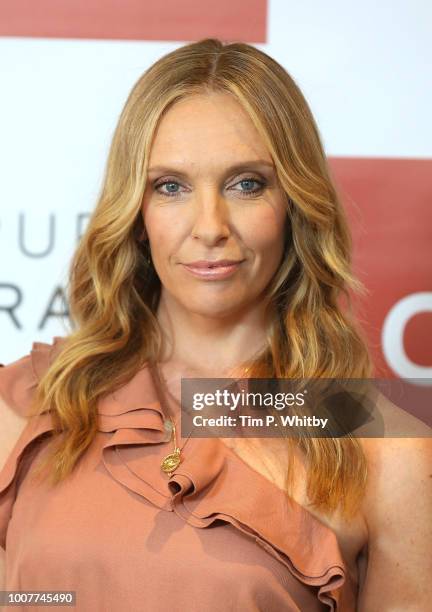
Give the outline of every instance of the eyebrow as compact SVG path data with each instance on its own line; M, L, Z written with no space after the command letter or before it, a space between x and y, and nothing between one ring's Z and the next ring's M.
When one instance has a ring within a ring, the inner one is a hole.
M265 160L256 159L254 160L246 161L239 163L234 164L226 169L226 173L235 172L240 172L240 171L252 168L259 168L264 166L267 167L274 168L274 164ZM187 176L187 173L179 169L173 167L158 165L159 166L154 166L148 169L148 173L157 173L161 172L166 173L172 173L183 176Z

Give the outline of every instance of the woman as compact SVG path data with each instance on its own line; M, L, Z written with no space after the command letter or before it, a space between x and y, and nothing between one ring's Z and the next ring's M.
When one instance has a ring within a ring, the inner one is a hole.
M373 369L366 345L349 308L343 308L338 298L362 287L350 271L350 237L344 213L330 177L318 131L303 95L285 70L266 54L246 44L206 39L180 48L160 59L137 81L126 103L113 138L100 199L71 264L69 298L73 332L51 344L35 343L30 354L0 370L0 388L7 433L0 483L0 544L5 550L5 588L11 590L74 590L78 611L131 609L155 611L296 610L426 610L430 599L430 444L423 425L380 396L380 409L386 422L396 415L401 430L408 426L419 432L416 439L339 438L253 439L180 437L179 387L181 376L369 378ZM405 511L416 500L413 517Z

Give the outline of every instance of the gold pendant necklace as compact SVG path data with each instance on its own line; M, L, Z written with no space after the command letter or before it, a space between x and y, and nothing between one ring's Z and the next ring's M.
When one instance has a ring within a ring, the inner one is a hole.
M171 416L166 419L164 424L165 428L169 428L172 433L170 440L174 439L174 451L163 458L161 464L161 468L163 472L167 474L171 477L172 473L176 470L182 460L181 455L181 450L183 450L190 437L192 431L191 431L182 448L180 449L177 445L176 429L174 421ZM245 368L243 371L244 375L248 374L249 368Z
M173 471L177 468L181 461L181 457L180 455L181 449L177 445L176 431L175 424L172 418L169 416L169 421L171 424L171 429L173 434L171 437L171 441L174 436L174 452L171 453L164 457L161 463L161 469L170 476ZM185 445L189 438L189 436L185 443Z
M171 416L164 420L164 426L167 431L171 431L170 441L174 438L174 452L171 453L163 458L160 465L163 472L171 476L172 472L177 468L181 461L180 452L181 449L177 446L175 424ZM157 364L150 367L150 374L155 385L162 405L164 414L168 414L167 405L162 388L166 383L162 376ZM160 386L159 382L162 382L162 387Z

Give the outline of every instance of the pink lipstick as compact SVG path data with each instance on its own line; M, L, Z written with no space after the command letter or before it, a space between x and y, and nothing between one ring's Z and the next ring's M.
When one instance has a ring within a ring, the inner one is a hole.
M186 264L182 264L184 268L196 277L208 280L218 280L227 278L236 272L244 260L234 260L224 259L222 260L202 260L191 262Z

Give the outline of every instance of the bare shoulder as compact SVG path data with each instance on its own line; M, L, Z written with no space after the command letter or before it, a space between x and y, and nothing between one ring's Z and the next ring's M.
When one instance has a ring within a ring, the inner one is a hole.
M418 494L425 490L424 487L432 485L432 438L428 437L407 438L397 437L390 438L361 439L368 465L368 483L363 503L364 513L367 520L372 516L378 516L387 502L406 504L412 503L413 495ZM398 510L402 513L406 511L406 507L395 507L391 509L395 517Z
M0 394L0 421L1 425L0 430L0 472L3 468L9 455L25 427L28 422L28 418L19 414L8 405Z
M397 406L384 395L380 393L377 397L377 407L383 419L385 433L384 437L375 438L371 437L358 438L367 459L371 486L376 486L379 482L386 483L398 476L407 475L417 461L422 461L426 464L431 461L432 429L427 424ZM373 490L368 490L372 495L373 500Z
M368 478L365 496L362 503L362 513L368 529L368 568L366 580L362 587L359 600L359 611L374 609L398 611L427 609L432 596L430 578L432 571L432 533L430 529L430 517L432 513L432 432L428 426L405 412L383 396L380 400L380 409L383 417L387 438L360 438L368 463ZM409 437L403 435L409 431Z
M377 438L359 438L368 463L368 483L363 505L366 520L378 527L380 518L384 518L386 502L410 504L414 495L421 493L425 486L432 485L432 429L427 425L402 409L389 400L386 396L379 394L376 402L383 419L385 431L385 437ZM392 516L397 518L397 512L404 513L406 508L392 507Z
M397 405L390 400L382 393L378 392L376 398L376 406L383 420L385 429L385 438L398 437L405 438L428 437L432 437L432 428L425 423Z

